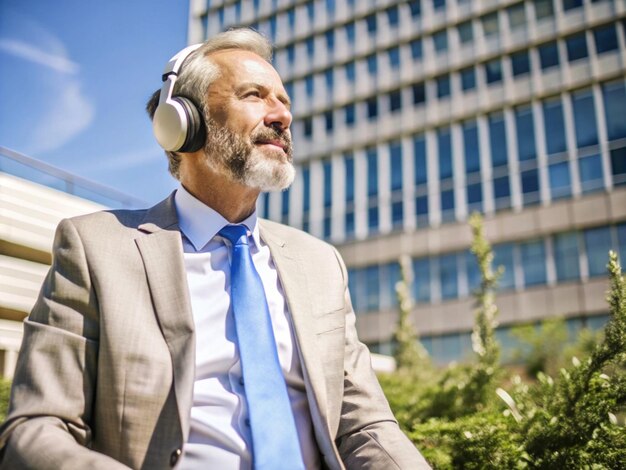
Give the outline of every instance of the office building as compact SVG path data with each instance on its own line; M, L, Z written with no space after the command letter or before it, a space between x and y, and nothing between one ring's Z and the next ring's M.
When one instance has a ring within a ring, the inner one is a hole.
M496 264L505 266L498 299L500 328L497 333L506 347L510 342L509 327L557 315L565 316L572 334L583 326L601 327L607 318L605 300L607 251L613 247L626 261L626 1L578 0L479 1L459 0L383 1L331 0L303 1L275 0L190 0L189 42L194 43L234 26L252 26L267 35L276 45L274 62L293 101L293 135L298 176L290 191L263 195L258 206L262 215L303 229L336 245L347 263L360 338L375 351L390 353L397 314L394 287L399 276L398 257L406 253L412 257L415 276L413 291L416 301L413 319L429 352L440 362L461 358L469 352L473 313L471 293L478 283L477 267L469 253L470 231L466 221L473 210L485 214L486 233L495 248Z

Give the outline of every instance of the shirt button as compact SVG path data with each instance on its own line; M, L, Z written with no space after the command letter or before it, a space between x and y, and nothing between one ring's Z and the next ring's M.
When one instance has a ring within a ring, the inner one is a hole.
M173 467L176 465L182 453L181 449L179 448L178 448L171 453L170 458L170 466Z

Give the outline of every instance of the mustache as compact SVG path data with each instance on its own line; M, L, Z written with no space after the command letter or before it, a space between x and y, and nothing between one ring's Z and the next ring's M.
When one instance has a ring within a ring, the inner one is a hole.
M280 142L288 153L291 153L292 147L292 143L291 136L288 132L279 130L274 128L261 128L254 132L251 137L253 142L276 140Z

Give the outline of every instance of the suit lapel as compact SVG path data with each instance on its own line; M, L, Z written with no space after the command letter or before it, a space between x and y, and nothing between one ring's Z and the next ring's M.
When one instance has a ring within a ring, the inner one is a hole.
M319 446L331 450L332 446L328 424L327 394L324 373L320 359L320 352L317 347L316 331L311 312L311 300L308 295L307 279L297 252L284 241L277 237L260 221L260 235L264 242L268 245L282 285L293 323L303 370L309 405Z
M193 387L195 376L195 343L194 326L184 264L182 242L172 196L149 210L138 229L148 234L135 239L142 258L157 318L171 355L176 399L184 441L187 440L189 428L189 414L193 400Z

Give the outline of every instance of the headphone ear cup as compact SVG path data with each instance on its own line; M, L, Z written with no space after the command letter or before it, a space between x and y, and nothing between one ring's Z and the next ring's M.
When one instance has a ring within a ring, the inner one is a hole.
M194 152L201 149L205 145L206 139L206 129L202 115L197 106L188 98L180 96L172 97L172 101L175 101L181 105L187 117L187 133L184 143L178 151L183 152Z

